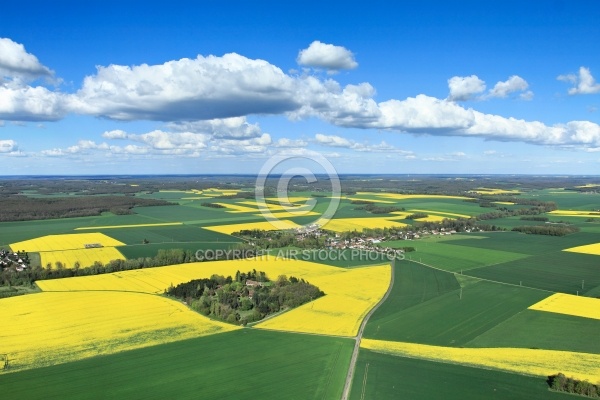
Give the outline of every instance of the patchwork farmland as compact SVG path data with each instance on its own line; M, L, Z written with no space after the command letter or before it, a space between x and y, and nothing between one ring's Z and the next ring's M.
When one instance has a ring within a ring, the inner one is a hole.
M600 259L596 248L600 240L590 195L547 189L537 190L479 185L463 194L408 194L379 191L358 191L344 196L333 218L318 230L323 246L304 254L298 244L267 248L269 255L199 262L194 258L172 265L34 281L38 293L0 299L0 318L8 322L0 332L0 354L8 354L9 368L0 371L1 391L12 398L67 396L85 398L168 396L178 389L182 399L195 397L200 391L206 397L340 399L350 381L350 399L421 398L483 398L494 393L501 398L566 398L565 394L547 390L546 377L559 372L594 383L600 382L600 347L596 338L600 328ZM246 249L257 245L238 231L263 232L274 243L280 228L262 214L266 209L298 237L309 236L302 227L315 223L327 207L329 198L304 191L293 192L284 203L276 197L266 197L266 207L248 196L249 189L171 189L137 194L141 197L172 201L171 205L134 208L131 215L104 213L100 216L0 224L0 247L39 255L41 268L71 270L77 261L80 267L148 259L178 249L190 256L202 251ZM326 295L251 325L229 324L203 316L179 300L164 295L167 288L196 279L251 270L264 271L273 281L283 274L312 283ZM513 215L478 222L459 232L444 229L483 214L492 202L495 210L516 210L529 207L523 199L555 200L560 209L542 214L550 223L575 225L579 232L557 237L478 228L547 225L544 221L527 221ZM341 249L354 250L355 259L319 257ZM223 384L222 375L246 377ZM267 378L269 384L256 386L249 382ZM305 257L286 257L291 249ZM387 254L403 255L393 263ZM476 194L486 207L472 201ZM363 331L361 324L372 309ZM349 366L356 366L349 377Z

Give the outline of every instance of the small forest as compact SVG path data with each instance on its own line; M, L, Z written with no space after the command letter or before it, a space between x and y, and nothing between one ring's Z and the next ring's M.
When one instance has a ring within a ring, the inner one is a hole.
M318 287L304 280L292 276L280 275L275 281L271 281L263 271L257 271L255 269L246 273L236 272L235 277L218 275L214 274L210 278L196 279L166 289L165 294L182 300L194 310L202 314L228 323L246 325L247 323L259 321L269 315L297 307L325 295Z

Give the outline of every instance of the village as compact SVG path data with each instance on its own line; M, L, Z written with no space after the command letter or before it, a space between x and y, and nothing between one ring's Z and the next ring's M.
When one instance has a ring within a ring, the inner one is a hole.
M29 255L25 252L15 252L8 250L4 249L0 249L0 272L14 267L17 272L21 272L29 267Z
M293 259L308 260L323 259L343 261L362 259L366 258L370 261L390 260L398 257L402 258L404 253L415 251L412 241L433 237L445 236L459 233L482 232L486 230L482 227L471 225L461 225L454 221L448 221L446 227L439 223L433 223L428 226L415 226L380 229L370 229L338 232L322 229L319 225L313 224L284 231L244 230L232 234L246 241L236 251L247 250L250 257L265 254L275 255L277 259ZM390 242L407 241L405 246L394 243L393 247Z

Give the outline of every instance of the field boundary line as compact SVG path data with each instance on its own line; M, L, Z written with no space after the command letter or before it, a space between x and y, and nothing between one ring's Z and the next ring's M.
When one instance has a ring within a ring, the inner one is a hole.
M355 337L329 334L321 333L306 332L287 330L279 330L270 328L266 328L250 326L243 329L252 329L268 331L273 332L284 333L300 334L305 335L318 336L336 338L347 339L351 340L356 338Z
M514 314L508 318L497 324L484 332L483 332L472 339L468 342L464 343L464 347L471 348L482 348L480 347L474 347L469 344L476 340L480 337L488 333L507 322L522 314L523 312L529 310L527 309L524 310L518 312L518 313Z
M388 298L393 288L394 282L396 259L394 259L390 264L391 273L389 285L383 297L379 301L365 316L360 326L358 333L355 338L355 344L349 367L341 400L348 400L349 397L357 361L362 337L366 324L372 315Z
M524 288L543 291L550 293L561 293L563 292L558 292L545 289L537 288L524 285L519 285L506 282L502 282L470 275L466 274L461 274L457 272L453 272L447 271L437 267L421 262L414 260L406 260L408 261L423 265L424 266L437 270L449 273L456 275L460 275L465 276L483 281L505 285Z

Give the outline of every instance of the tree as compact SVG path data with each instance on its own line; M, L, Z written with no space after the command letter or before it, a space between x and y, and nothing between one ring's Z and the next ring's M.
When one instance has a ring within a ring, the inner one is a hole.
M279 275L275 283L277 287L278 286L281 287L287 285L289 281L288 280L286 275Z

